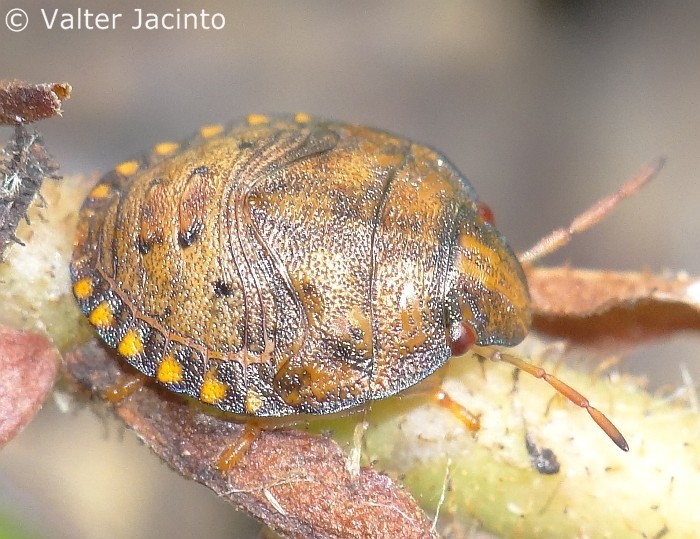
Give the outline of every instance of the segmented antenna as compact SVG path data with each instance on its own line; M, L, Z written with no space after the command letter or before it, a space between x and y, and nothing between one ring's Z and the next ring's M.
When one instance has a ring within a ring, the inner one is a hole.
M583 232L600 221L613 211L622 200L634 194L655 177L666 162L664 157L659 157L645 166L633 177L626 182L614 193L602 199L575 218L568 227L555 230L543 238L529 249L517 256L522 265L531 263L557 250L567 244L571 239L573 235Z

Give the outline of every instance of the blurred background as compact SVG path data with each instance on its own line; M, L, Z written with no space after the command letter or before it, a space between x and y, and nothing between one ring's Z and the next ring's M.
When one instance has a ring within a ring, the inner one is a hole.
M669 160L660 177L606 220L545 262L621 270L683 270L700 275L700 67L700 2L435 1L331 2L251 1L247 2L181 1L176 5L144 0L139 2L0 0L0 78L71 82L74 90L63 117L42 123L46 144L67 174L98 174L164 139L185 139L203 124L226 121L252 112L301 112L383 128L440 148L470 180L483 200L493 208L499 227L516 250L523 250L612 190L651 159L663 153ZM202 487L177 477L112 421L105 421L87 410L62 415L50 402L34 423L0 453L0 519L14 521L28 538L249 537L256 527ZM679 356L699 380L698 337L679 337L625 360L622 371L648 374L653 387L680 384ZM220 30L134 30L137 8L162 14L177 8L183 13L222 13L226 25ZM59 29L62 12L78 16L78 10L122 14L114 30ZM17 6L27 11L29 23L25 31L14 33L5 28L5 14ZM50 31L42 19L42 7L49 19L58 8L57 22Z

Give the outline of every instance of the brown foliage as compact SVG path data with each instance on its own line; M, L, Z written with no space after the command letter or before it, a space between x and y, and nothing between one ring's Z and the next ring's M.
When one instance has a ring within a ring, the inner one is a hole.
M324 437L296 430L264 430L240 463L228 472L222 472L215 466L220 453L237 440L243 429L243 425L210 415L154 385L147 385L114 405L115 412L148 446L181 475L204 484L235 506L246 510L285 537L304 538L400 537L405 538L436 537L427 519L410 495L386 476L370 468L362 468L356 476L346 469L346 457L335 442ZM82 387L99 394L117 385L127 384L134 371L115 359L111 352L93 341L84 347L67 354L66 363L69 377Z
M0 81L0 124L17 125L36 121L61 114L61 107L62 101L69 99L72 89L69 83L52 83L32 84L16 80Z
M60 359L59 353L47 337L37 334L0 326L0 400L0 446L4 445L29 423L39 409L52 388Z

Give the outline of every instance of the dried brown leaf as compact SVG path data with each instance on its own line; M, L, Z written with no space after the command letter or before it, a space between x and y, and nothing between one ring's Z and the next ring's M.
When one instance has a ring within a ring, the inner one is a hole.
M0 326L0 398L0 447L10 440L25 426L30 422L52 389L60 359L59 353L48 338L39 334L21 331L4 326Z
M40 120L61 114L61 107L62 101L69 99L72 89L69 83L52 83L32 84L16 80L0 81L0 124L17 125Z
M410 496L387 477L369 468L362 468L358 476L353 476L346 469L346 456L333 440L298 430L264 431L239 464L228 473L222 474L215 466L218 456L240 436L243 426L211 415L152 385L148 385L115 404L115 412L159 456L182 475L205 485L235 506L246 510L285 537L306 538L400 537L404 538L435 537L425 516ZM125 381L131 371L94 341L67 354L66 362L69 380L96 394Z
M554 268L529 268L527 273L535 316L533 326L538 331L563 337L572 342L605 343L613 339L620 345L622 340L632 344L669 334L676 331L700 329L700 279L683 274L656 275L649 273L600 271L558 267Z

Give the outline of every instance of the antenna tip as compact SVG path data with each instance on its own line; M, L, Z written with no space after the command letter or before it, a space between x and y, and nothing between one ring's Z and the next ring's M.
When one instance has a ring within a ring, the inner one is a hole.
M665 165L668 158L664 155L660 155L649 163L650 169L651 167L654 172L654 174L658 173Z

